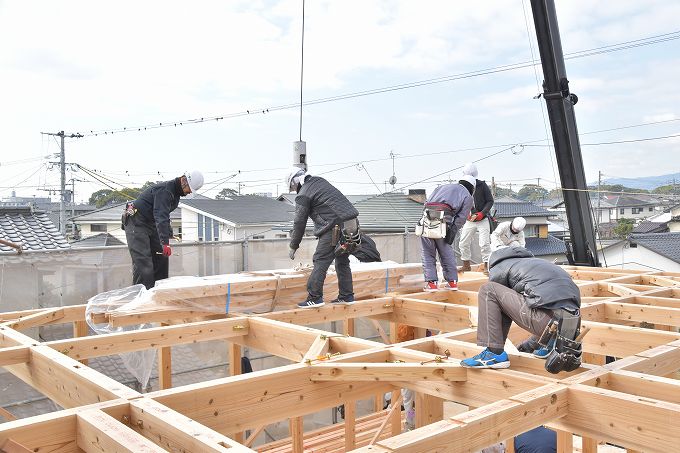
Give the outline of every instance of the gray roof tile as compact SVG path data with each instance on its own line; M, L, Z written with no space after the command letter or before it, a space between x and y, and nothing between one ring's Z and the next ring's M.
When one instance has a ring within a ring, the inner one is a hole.
M273 223L290 224L294 217L294 206L276 200L272 198L252 195L234 196L227 200L199 199L187 199L182 201L180 205L182 205L199 210L216 217L233 223L237 225L249 225L266 223L270 224Z
M637 244L674 261L680 264L680 232L667 233L632 234L629 237L631 244Z
M45 213L36 213L29 207L21 209L9 207L0 207L0 237L16 243L21 244L24 250L69 249L70 246L63 235L59 232L50 219ZM0 245L0 251L5 252L14 251L14 249L5 245Z
M566 254L566 247L564 241L549 235L547 238L529 237L526 238L526 248L536 256L540 257L540 256L560 254Z
M411 199L406 195L401 193L386 193L361 199L353 204L359 212L359 220L362 230L369 232L403 232L406 225L411 232L422 215L423 209L423 204Z
M498 201L493 205L496 209L496 218L511 218L519 216L526 217L547 217L555 214L530 202L522 201L514 201L510 202L506 201Z

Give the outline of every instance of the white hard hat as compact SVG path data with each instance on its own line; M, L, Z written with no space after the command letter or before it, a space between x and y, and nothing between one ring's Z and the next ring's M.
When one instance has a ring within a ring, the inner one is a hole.
M464 174L460 179L460 181L465 181L469 183L473 187L473 191L476 186L476 178L471 175L467 174Z
M185 175L189 186L191 189L192 193L194 193L202 187L204 183L204 178L203 174L199 171L193 171Z
M511 227L514 232L519 232L523 230L526 225L526 220L522 217L516 217L512 220L511 225Z
M478 174L477 166L473 163L466 163L463 169L463 174L466 175L470 175L477 179Z
M305 174L305 169L298 167L292 167L286 175L285 182L291 192L296 191L296 185L300 182L300 178Z

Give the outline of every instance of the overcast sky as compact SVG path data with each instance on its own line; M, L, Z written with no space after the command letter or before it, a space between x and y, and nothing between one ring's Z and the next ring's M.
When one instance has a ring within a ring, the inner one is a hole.
M39 132L82 133L126 129L134 131L66 140L66 161L96 172L100 181L83 170L67 170L67 180L75 179L76 200L86 200L94 190L168 179L195 168L206 173L205 194L210 196L226 186L246 193L283 191L283 176L292 162L293 142L299 138L299 108L275 109L299 102L302 1L115 1L0 1L0 196L46 196L59 185L59 168L49 164L59 149L56 140ZM432 189L440 180L459 177L461 164L498 153L479 162L480 178L519 186L539 180L548 189L560 182L551 148L539 146L507 148L512 144L545 144L544 101L533 99L543 78L540 66L505 71L304 106L301 138L306 141L311 172L321 174L349 194L384 192L392 172L391 150L395 153L396 187ZM527 62L538 56L529 1L437 1L307 0L305 16L304 100L312 101ZM658 124L581 135L587 180L597 180L598 170L608 177L634 177L680 172L679 138L594 146L588 144L680 134L680 38L664 42L565 61L572 91L580 97L576 109L578 129L582 133L662 121ZM565 54L674 32L679 37L680 1L593 1L557 0L557 12ZM172 127L136 132L136 126L178 122ZM223 120L181 125L187 119L219 117Z

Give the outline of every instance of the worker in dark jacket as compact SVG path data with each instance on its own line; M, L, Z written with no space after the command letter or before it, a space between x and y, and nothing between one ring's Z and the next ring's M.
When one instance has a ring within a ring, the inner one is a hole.
M477 233L484 267L483 272L488 275L488 263L491 252L490 241L490 223L488 217L494 201L491 191L485 181L476 178L476 185L474 193L474 203L466 222L461 231L459 246L461 254L462 265L461 272L471 271L471 245L475 233ZM467 163L463 170L463 174L477 178L478 172L476 165L473 163Z
M198 190L203 184L204 179L202 173L195 171L189 174L178 177L172 180L155 184L141 193L136 200L127 203L122 218L122 226L126 233L127 243L133 263L133 284L142 284L148 289L154 286L157 280L168 278L169 268L169 257L172 253L169 241L172 236L172 230L170 222L170 213L177 208L180 198Z
M311 175L301 168L294 167L286 177L291 192L297 192L295 215L289 248L289 257L293 260L306 229L307 219L311 218L314 224L314 235L319 239L313 258L313 269L307 283L308 298L297 305L302 308L309 308L323 306L323 286L329 265L335 260L335 269L338 281L339 295L332 303L349 304L354 302L353 282L348 253L335 253L339 238L338 233L350 238L359 236L358 212L347 198L336 188L323 178Z
M580 344L574 341L578 335L580 326L580 291L567 272L557 265L535 257L523 247L504 247L493 252L490 260L489 281L481 286L478 292L478 313L477 344L487 348L479 354L460 363L464 366L474 368L508 368L510 363L504 348L512 321L538 338L542 337L549 348L545 368L554 373L564 370L570 371L580 365Z

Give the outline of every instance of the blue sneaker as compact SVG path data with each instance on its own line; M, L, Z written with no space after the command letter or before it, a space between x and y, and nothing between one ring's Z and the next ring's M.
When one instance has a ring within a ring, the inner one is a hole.
M555 346L555 341L551 340L548 344L547 346L544 346L538 349L534 350L533 355L534 357L542 359L546 359L547 357L554 348Z
M501 354L496 355L488 349L485 349L479 354L471 358L465 359L460 362L461 366L468 368L495 368L493 369L509 368L510 362L507 354L504 350Z
M297 305L298 308L312 308L321 307L325 305L323 299L314 300L308 299L298 304Z
M354 296L352 296L342 297L338 296L337 298L332 300L330 304L339 305L350 305L355 303Z

